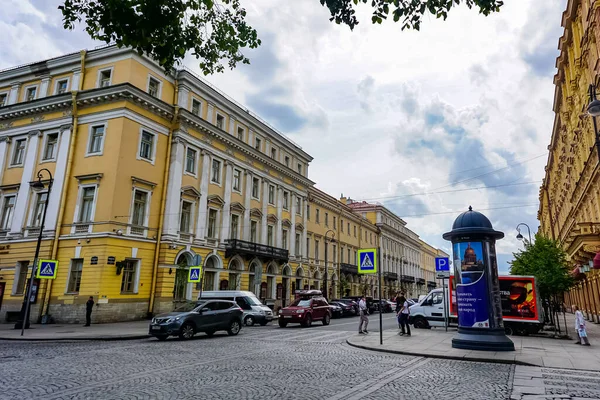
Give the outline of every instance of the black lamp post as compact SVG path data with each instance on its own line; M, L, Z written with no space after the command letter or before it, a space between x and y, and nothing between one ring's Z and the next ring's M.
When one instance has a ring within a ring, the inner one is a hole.
M328 239L327 235L331 232L331 238L330 242L333 242L333 239L336 233L332 230L328 230L325 234L325 274L324 281L324 296L327 301L328 299L328 265L327 267L328 259Z
M43 176L42 172L47 172L49 176L48 189L40 226L32 269L31 275L26 293L26 297L24 300L24 307L22 311L21 332L21 336L23 336L25 327L27 324L29 318L32 287L38 265L38 261L45 222L53 181L53 177L51 173L48 169L45 168L38 171L37 176L38 180L36 181L30 182L30 188L37 190L42 190L46 187L42 181Z
M527 227L529 239L529 245L533 244L532 243L530 227L527 224L523 223L519 223L516 228L516 229L518 233L516 237L519 240L523 240L524 237L522 235L519 227L522 225L526 227Z
M600 138L599 133L597 127L596 117L600 116L600 100L597 100L596 95L596 88L594 84L590 84L589 89L589 96L590 102L587 108L588 113L592 118L594 130L595 140L595 145L598 152L598 156L600 160Z

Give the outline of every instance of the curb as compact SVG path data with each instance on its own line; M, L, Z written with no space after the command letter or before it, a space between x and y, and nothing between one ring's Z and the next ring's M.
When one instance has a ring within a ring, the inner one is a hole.
M13 341L30 342L34 341L51 342L83 341L116 341L137 340L142 339L151 338L152 336L148 334L142 335L120 336L108 336L86 337L76 337L68 338L64 337L54 338L33 338L21 337L17 338L11 337L0 337L0 341Z
M535 364L514 360L505 360L489 358L490 359L471 357L461 357L449 355L440 355L422 354L413 352L396 350L383 349L370 347L368 346L351 343L349 339L345 339L347 344L353 347L365 350L394 354L416 356L428 358L432 358L454 360L474 362L482 362L500 364L505 364L527 366L542 367Z

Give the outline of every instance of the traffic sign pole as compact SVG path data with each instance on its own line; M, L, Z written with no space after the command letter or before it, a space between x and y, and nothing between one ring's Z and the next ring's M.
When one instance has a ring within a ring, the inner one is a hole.
M445 330L447 333L448 329L448 308L449 296L446 296L447 291L446 280L447 279L442 279L443 290L444 302L444 306Z
M379 311L379 317L380 339L380 345L383 345L383 319L382 312L383 314L382 297L382 276L381 271L380 256L381 252L378 246L377 253L377 267L379 295L379 303L378 307Z

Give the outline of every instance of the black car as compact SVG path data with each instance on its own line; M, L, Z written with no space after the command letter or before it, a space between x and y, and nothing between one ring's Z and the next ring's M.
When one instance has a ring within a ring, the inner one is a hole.
M342 308L339 304L335 303L329 303L329 306L331 313L332 318L340 318L343 316L343 312Z
M366 303L369 313L373 313L375 310L377 306L374 302L373 297L369 296L365 297ZM342 299L343 300L351 300L356 302L358 307L359 300L360 301L362 297L363 296L347 296Z
M152 319L149 328L149 334L160 340L165 340L170 336L178 336L182 339L190 339L198 332L204 332L210 337L217 331L224 330L230 335L237 335L240 331L242 327L242 319L243 311L234 301L218 300L200 301L196 303L189 303L172 312L158 315Z
M356 310L353 304L348 302L349 303L345 303L341 301L335 301L329 304L336 305L341 308L342 314L344 316L353 316L357 314Z

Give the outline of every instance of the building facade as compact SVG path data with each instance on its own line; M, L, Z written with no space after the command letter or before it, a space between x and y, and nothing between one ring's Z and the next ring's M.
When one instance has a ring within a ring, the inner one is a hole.
M556 60L557 72L554 78L555 88L553 109L555 116L544 180L539 193L540 207L538 212L539 232L545 236L557 240L566 252L573 267L573 273L578 283L566 296L566 305L578 304L590 319L600 322L600 215L599 147L596 138L597 122L585 112L590 101L589 91L591 83L597 88L600 83L598 74L600 34L600 1L569 0L562 19L564 32L559 41L560 54Z

